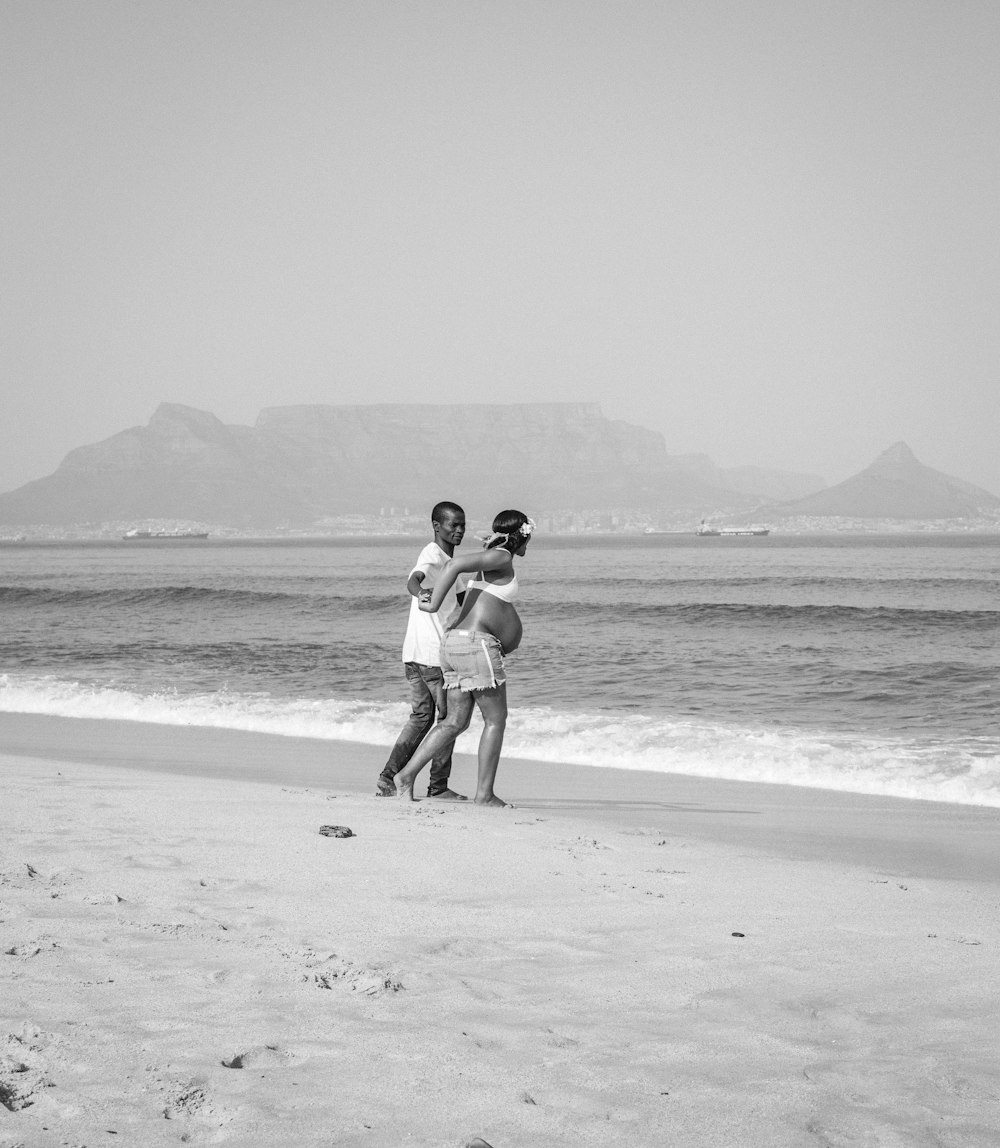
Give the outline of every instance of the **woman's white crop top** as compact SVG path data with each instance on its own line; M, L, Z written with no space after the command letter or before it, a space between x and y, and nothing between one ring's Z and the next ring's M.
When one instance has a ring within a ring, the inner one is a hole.
M467 590L477 589L490 594L504 601L512 603L516 599L519 590L516 572L510 582L499 585L480 579L469 580L466 585Z

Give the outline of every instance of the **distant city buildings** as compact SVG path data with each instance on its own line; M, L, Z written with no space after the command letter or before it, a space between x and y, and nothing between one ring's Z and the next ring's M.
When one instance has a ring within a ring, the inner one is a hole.
M427 530L427 512L412 513L412 507L384 507L382 514L348 514L323 517L308 525L298 524L261 529L174 518L111 521L60 526L14 525L0 532L0 544L21 544L34 541L119 540L129 532L150 532L162 536L205 533L212 539L305 539L422 536ZM695 534L703 517L721 529L744 524L723 509L653 515L645 509L621 507L614 508L533 510L541 536L638 535L650 533ZM1000 513L961 518L913 519L822 516L768 517L761 511L753 520L768 527L771 535L874 534L985 534L1000 533ZM488 532L491 522L469 518L469 535Z

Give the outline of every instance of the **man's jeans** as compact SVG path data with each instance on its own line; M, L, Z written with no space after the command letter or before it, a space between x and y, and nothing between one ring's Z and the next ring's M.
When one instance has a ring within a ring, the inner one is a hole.
M435 722L436 708L434 697L427 683L441 681L443 677L440 666L430 666L408 661L405 665L405 675L411 690L411 713L393 748L379 778L391 787L395 775L405 766ZM433 758L431 762L428 795L435 796L447 791L452 764L452 746L444 754Z

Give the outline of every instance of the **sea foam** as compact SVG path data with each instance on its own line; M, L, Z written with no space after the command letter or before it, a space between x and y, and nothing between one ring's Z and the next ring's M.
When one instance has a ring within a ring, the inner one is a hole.
M543 707L520 707L511 712L503 751L508 756L592 766L815 787L858 793L1000 807L1000 757L996 745L973 739L955 742L894 738L824 736L816 731L741 728L718 723L633 715L562 712ZM288 736L352 741L390 746L408 715L407 705L351 699L295 699L223 691L201 694L162 692L144 694L107 685L85 684L52 676L0 675L0 711L84 718L237 729ZM476 720L455 746L458 752L476 753L480 725Z

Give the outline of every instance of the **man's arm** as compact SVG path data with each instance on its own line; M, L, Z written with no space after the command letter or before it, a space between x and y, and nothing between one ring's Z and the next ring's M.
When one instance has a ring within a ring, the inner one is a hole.
M432 593L432 589L423 589L422 584L426 577L424 572L417 570L410 575L407 584L407 590L411 596L416 597L424 602L429 602ZM461 605L465 596L465 590L461 589L456 591L456 598L459 605Z

